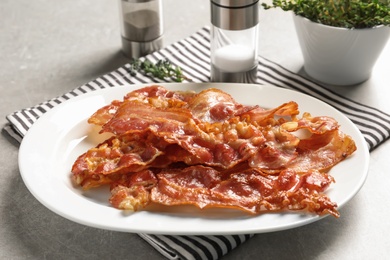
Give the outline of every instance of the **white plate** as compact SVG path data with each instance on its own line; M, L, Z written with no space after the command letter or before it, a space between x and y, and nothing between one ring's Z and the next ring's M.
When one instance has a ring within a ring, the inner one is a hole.
M30 192L45 206L56 213L75 222L98 228L127 232L165 234L237 234L269 232L287 229L311 223L323 218L315 215L295 213L270 213L253 216L240 212L217 209L199 210L193 207L162 207L135 213L124 212L111 207L108 202L109 194L108 187L84 192L73 186L70 177L71 166L78 156L105 138L95 134L96 130L86 122L88 117L99 108L109 103L114 99L122 99L126 93L146 85L133 85L94 91L64 102L42 116L27 133L20 147L19 164L21 175ZM332 200L338 203L339 208L349 201L361 188L368 174L369 155L365 140L355 125L341 113L323 102L297 92L270 86L219 83L195 84L168 83L161 85L173 90L193 90L198 91L211 87L219 88L231 94L239 102L250 105L258 104L263 107L272 108L291 100L296 101L299 105L301 112L309 112L313 115L326 115L334 117L341 125L341 129L355 140L358 149L351 157L334 167L330 172L337 182L331 185L327 193Z

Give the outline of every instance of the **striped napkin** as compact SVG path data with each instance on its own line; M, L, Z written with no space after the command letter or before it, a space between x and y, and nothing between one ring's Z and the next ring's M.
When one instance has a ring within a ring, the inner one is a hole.
M257 83L270 85L295 90L315 97L331 105L343 113L355 123L365 138L370 151L389 138L390 132L390 115L372 107L361 104L345 97L341 96L286 69L277 64L260 56L257 77ZM55 106L74 97L96 90L130 84L166 82L138 73L134 77L129 74L129 63L114 71L98 78L61 96L52 99L35 106L17 111L7 116L9 123L3 129L20 142L28 130L40 116ZM189 236L138 234L164 256L170 259L218 259L253 236L253 234L241 235ZM167 59L175 65L181 67L185 75L194 82L208 82L210 74L210 27L204 27L189 37L164 48L143 58L149 60L154 63L161 59Z

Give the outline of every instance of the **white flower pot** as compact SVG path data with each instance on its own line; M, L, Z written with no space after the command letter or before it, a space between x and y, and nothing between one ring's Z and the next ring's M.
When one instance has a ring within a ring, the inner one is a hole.
M367 80L370 76L375 63L387 42L390 35L390 27L385 26L363 29L350 29L328 26L313 22L300 16L294 15L294 23L304 59L304 71L311 77L316 80L327 84L338 85L353 85Z

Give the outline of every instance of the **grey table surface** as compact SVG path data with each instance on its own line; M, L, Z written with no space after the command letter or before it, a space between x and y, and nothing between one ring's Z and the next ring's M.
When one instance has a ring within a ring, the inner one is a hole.
M5 116L13 111L31 106L64 93L130 61L121 54L118 8L116 1L104 0L93 1L1 0L0 5L0 127L6 124ZM0 259L165 259L136 234L107 231L81 225L70 221L52 212L39 203L28 191L20 176L18 166L18 145L3 133L0 138ZM389 170L390 142L388 141L372 152L368 179L359 193L341 209L341 217L337 219L329 217L317 222L301 227L279 232L259 234L228 254L222 259L388 259L390 244L390 207L388 207L390 179ZM293 71L302 73L303 60L293 26L291 14L276 10L261 11L260 35L259 46L261 55L280 64ZM188 36L205 25L209 25L210 7L209 0L163 0L165 27L164 41L167 45ZM390 43L388 43L375 67L371 79L361 84L349 87L328 87L355 100L390 113Z

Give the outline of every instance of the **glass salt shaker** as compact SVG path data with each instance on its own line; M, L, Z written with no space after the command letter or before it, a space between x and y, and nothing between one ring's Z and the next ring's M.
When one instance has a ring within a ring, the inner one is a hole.
M162 5L161 0L119 0L120 16L122 43L122 50L127 57L132 58L137 58L158 50L162 47L163 41L162 42L163 28Z
M258 37L259 9L258 0L211 0L211 81L218 82L228 82L255 83L256 79L258 60Z

